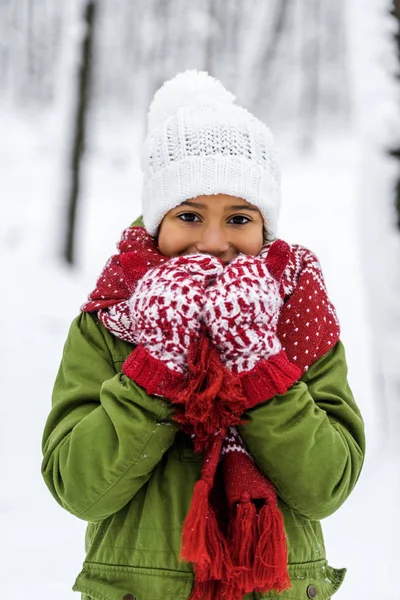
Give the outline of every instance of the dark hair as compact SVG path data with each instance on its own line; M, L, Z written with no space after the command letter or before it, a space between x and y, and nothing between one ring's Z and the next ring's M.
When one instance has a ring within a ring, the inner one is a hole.
M269 234L269 233L265 225L264 224L263 231L263 242L264 244L272 242L275 238Z

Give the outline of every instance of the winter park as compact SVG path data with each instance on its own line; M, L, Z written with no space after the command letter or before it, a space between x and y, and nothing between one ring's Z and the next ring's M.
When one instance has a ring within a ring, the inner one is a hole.
M399 600L396 540L399 534L400 314L400 2L396 0L273 0L186 2L182 0L71 0L3 0L0 4L0 271L3 288L0 316L3 345L0 355L3 400L0 404L0 465L1 599L50 600L168 600L227 600L284 599Z

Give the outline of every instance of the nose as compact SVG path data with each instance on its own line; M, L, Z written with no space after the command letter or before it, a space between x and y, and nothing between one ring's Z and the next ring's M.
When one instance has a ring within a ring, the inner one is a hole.
M208 227L203 230L201 236L196 245L196 249L201 253L206 253L214 255L218 257L229 250L229 243L224 232L220 227L212 226L213 227Z

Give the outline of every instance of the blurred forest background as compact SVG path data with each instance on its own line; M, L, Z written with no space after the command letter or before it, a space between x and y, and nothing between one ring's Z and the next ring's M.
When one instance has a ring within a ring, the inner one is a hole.
M60 75L69 72L71 53L75 53L75 61L79 63L70 101L75 106L74 138L71 142L71 174L69 204L69 226L66 232L64 255L69 263L74 261L77 204L79 199L80 165L86 139L91 137L87 127L88 115L103 114L107 110L118 111L119 117L137 121L139 140L143 132L146 110L156 89L177 72L194 66L208 71L218 78L237 96L237 100L270 125L274 131L289 131L303 151L310 151L314 146L319 127L346 127L350 118L349 60L346 37L346 13L344 0L332 4L326 0L287 0L268 2L257 0L208 0L193 2L182 0L118 0L114 2L84 0L63 4L48 0L5 1L1 2L0 15L4 37L0 50L1 94L19 108L42 112L52 109L65 91L65 82Z
M346 26L346 2L339 0L334 4L324 0L288 0L265 2L261 0L209 0L190 2L183 0L117 0L113 2L88 0L60 3L49 0L2 0L0 7L2 38L0 53L1 78L0 89L2 96L12 101L15 106L47 109L58 99L60 76L72 50L71 43L83 43L85 21L92 39L93 70L91 96L94 108L114 107L131 117L134 112L142 122L143 113L157 87L178 71L194 67L209 71L237 95L238 102L247 106L275 128L296 128L304 143L312 143L317 120L343 124L348 119L350 110L349 63Z
M398 585L395 580L397 548L391 534L399 525L400 480L398 474L400 410L400 92L400 0L68 0L0 0L0 276L7 292L0 297L0 329L6 342L0 349L0 372L5 402L0 403L0 478L6 491L0 498L0 527L5 533L4 558L10 582L0 583L0 595L8 600L18 600L26 594L45 600L72 598L70 587L84 557L75 553L84 525L59 509L40 480L40 437L50 405L51 391L68 327L118 241L121 231L140 214L140 147L146 132L146 113L153 94L165 80L186 69L208 70L236 95L237 101L270 125L279 147L283 174L283 202L279 236L311 247L320 257L330 293L338 312L348 359L350 383L366 421L369 451L364 480L326 530L333 564L350 566L347 586L340 597L374 599L382 594L381 581L385 581L385 599L398 600ZM381 500L380 490L388 490L385 513L371 526L370 517ZM21 547L34 549L21 577L18 573ZM21 352L26 358L21 379Z

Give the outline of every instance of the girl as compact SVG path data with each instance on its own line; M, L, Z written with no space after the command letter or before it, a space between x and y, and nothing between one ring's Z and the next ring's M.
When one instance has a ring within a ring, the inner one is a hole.
M320 520L334 512L347 498L359 477L364 455L364 425L348 384L346 361L335 310L329 300L318 261L310 250L275 239L280 200L279 169L272 135L265 125L237 104L219 82L203 72L190 71L177 75L158 90L149 110L148 133L143 150L143 217L124 232L116 255L110 259L82 311L71 325L54 389L53 404L43 435L43 476L53 496L66 509L87 522L86 559L73 589L82 593L84 600L248 600L258 598L329 599L342 583L346 569L335 569L327 564Z

